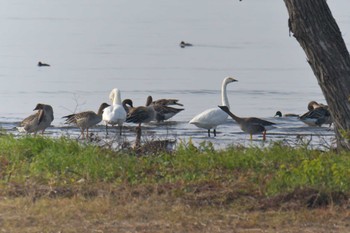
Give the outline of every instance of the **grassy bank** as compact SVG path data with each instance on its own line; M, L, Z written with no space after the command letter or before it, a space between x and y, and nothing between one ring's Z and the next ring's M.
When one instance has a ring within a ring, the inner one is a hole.
M0 228L6 232L33 232L44 231L81 232L86 225L90 227L85 232L207 232L236 232L260 232L260 230L286 232L302 232L302 228L321 232L348 230L350 182L350 153L325 152L300 148L293 148L277 144L267 148L228 148L217 152L208 142L196 147L189 142L181 144L175 152L142 156L129 151L113 151L89 144L84 144L63 138L55 139L35 137L14 138L10 135L5 135L0 138L0 159L1 199L0 204L4 213L0 218L0 222L6 223ZM26 211L19 211L22 207ZM16 213L17 218L12 217Z

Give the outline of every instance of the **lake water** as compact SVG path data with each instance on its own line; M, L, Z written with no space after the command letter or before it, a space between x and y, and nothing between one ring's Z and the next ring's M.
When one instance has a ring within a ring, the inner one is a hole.
M177 1L171 0L59 0L3 0L0 5L0 48L1 52L0 61L0 122L3 129L16 133L13 127L25 117L32 113L32 109L40 102L52 105L55 113L54 127L47 129L48 135L79 134L73 129L64 127L62 116L75 112L87 110L96 110L101 102L108 102L109 91L117 86L122 92L122 98L132 98L135 105L144 105L147 96L151 94L155 98L175 98L185 105L185 110L172 118L170 123L159 125L154 124L146 125L147 132L157 138L174 137L180 140L192 139L197 142L211 140L215 145L224 146L234 143L249 145L249 136L241 132L237 125L230 120L218 129L218 138L207 139L207 132L187 123L191 118L206 109L220 104L220 87L224 77L233 75L239 82L228 85L228 94L232 112L240 116L253 116L265 118L278 123L277 128L269 132L268 140L289 140L293 142L300 139L299 135L304 135L306 141L312 138L312 142L330 143L334 133L328 127L314 128L308 127L296 119L273 119L276 110L301 114L306 111L307 103L311 100L325 103L324 97L308 64L304 52L295 39L289 36L287 23L288 15L283 1L271 0L224 0L220 1L208 0ZM329 4L343 34L345 42L349 43L350 16L348 12L350 4L347 0L328 0ZM192 43L194 47L180 48L178 43L183 40ZM133 139L132 124L127 124L126 137ZM37 67L38 60L49 63L52 67ZM103 134L103 125L95 129L96 133ZM256 143L261 143L261 137L257 137Z

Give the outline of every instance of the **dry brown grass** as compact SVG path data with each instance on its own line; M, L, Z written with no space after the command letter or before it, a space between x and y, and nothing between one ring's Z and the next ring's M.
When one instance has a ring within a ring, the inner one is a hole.
M300 190L290 197L282 197L267 198L255 193L246 190L244 183L218 183L208 182L197 184L186 184L182 183L132 186L126 185L109 185L103 184L93 187L86 185L69 188L53 189L49 187L37 187L33 185L26 187L13 186L3 190L0 202L0 232L7 232L202 232L328 232L350 232L350 211L348 203L332 204L316 208L307 208L308 197L312 196L312 191L306 190L303 197Z

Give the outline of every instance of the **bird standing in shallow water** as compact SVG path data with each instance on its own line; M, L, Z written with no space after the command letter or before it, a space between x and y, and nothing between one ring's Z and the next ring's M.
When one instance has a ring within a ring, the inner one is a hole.
M139 127L141 127L141 124L144 123L148 123L154 120L156 115L156 113L152 104L152 97L150 96L148 96L146 104L146 106L140 106L128 109L130 110L126 119L126 122L139 124Z
M228 106L219 106L222 110L228 114L234 120L238 123L243 132L249 133L250 135L250 140L252 140L252 135L262 133L263 137L263 140L266 140L266 131L268 127L275 125L275 123L253 117L242 118L235 115L226 107Z
M180 100L176 99L159 99L157 100L152 102L152 104L158 104L167 106L170 105L177 105L182 106L184 105L178 102Z
M82 138L84 138L85 137L84 132L86 131L86 138L89 138L89 128L96 125L102 121L102 118L103 110L110 105L106 103L102 103L99 108L97 114L95 112L91 111L86 111L78 113L65 116L62 118L66 118L65 124L74 124L78 127L80 128Z
M210 130L213 129L214 136L216 136L216 129L218 125L223 124L225 123L228 117L228 115L219 108L215 107L216 108L212 108L208 109L201 113L195 116L189 123L192 124L196 125L197 127L207 129L208 133L208 137L210 137ZM221 105L226 106L229 108L229 102L228 100L226 88L228 84L233 82L237 82L237 80L231 77L227 77L223 80L221 88L221 97L222 101Z
M140 141L142 132L141 128L141 124L144 123L148 123L154 120L156 116L156 113L152 104L152 100L153 100L151 96L148 96L147 99L146 106L140 106L132 108L129 108L128 117L127 115L126 122L135 123L139 124L136 128L136 134L135 149L139 149L141 145Z
M298 118L309 126L322 126L322 124L328 124L330 125L330 127L333 122L330 112L327 105L320 104L315 101L311 101L308 105L308 110L310 110Z
M158 122L164 122L164 121L169 119L174 116L180 112L184 110L184 108L176 108L168 106L170 105L177 105L182 106L184 105L180 103L179 104L177 99L159 99L155 101L154 101L151 103L153 106L156 113L155 120Z
M34 133L35 136L39 130L40 132L41 130L41 134L44 134L45 129L50 126L51 122L54 120L53 109L50 105L39 103L38 103L34 109L33 111L38 110L36 113L29 116L23 120L20 124L20 128L24 130L27 133Z
M119 135L122 135L122 128L123 124L126 119L126 113L125 109L122 104L121 99L121 95L120 91L116 88L114 88L110 93L109 97L112 102L112 105L104 109L102 116L102 120L105 121L106 125L106 134L108 134L108 124L113 125L111 126L118 125L119 127Z

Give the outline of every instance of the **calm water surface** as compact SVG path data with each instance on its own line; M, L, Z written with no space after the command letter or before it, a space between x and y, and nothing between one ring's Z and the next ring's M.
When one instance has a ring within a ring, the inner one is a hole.
M197 142L207 140L205 131L187 123L191 118L202 111L220 104L220 88L223 77L234 76L239 82L228 85L228 95L232 111L241 116L255 116L275 121L279 125L269 133L268 140L288 140L294 143L302 135L306 141L311 138L316 144L325 140L330 143L334 133L328 127L310 128L296 119L273 119L276 110L301 114L305 112L310 99L326 103L316 80L297 41L288 35L287 11L283 1L269 0L232 1L194 0L188 2L168 0L81 0L69 1L5 0L0 3L1 54L0 59L0 120L2 128L15 133L14 125L30 114L38 102L51 104L55 112L54 127L48 129L48 134L56 135L79 134L73 129L64 127L62 117L73 112L97 109L101 102L108 102L109 91L117 86L122 92L122 98L131 98L136 105L143 105L148 95L158 98L177 98L185 105L185 110L171 119L170 123L159 125L151 124L146 126L145 132L151 137L162 138L167 137L187 140L191 138ZM235 123L229 120L226 124L218 128L218 138L210 139L215 145L224 146L234 143L249 144L248 135L242 133ZM343 33L345 42L349 43L350 16L348 12L350 3L346 0L329 0L328 3ZM193 43L193 47L181 49L178 44L182 40ZM134 135L131 124L127 124L126 137L132 139ZM50 63L51 67L36 67L38 61ZM95 129L96 133L103 135L103 125ZM254 143L261 144L261 136Z

